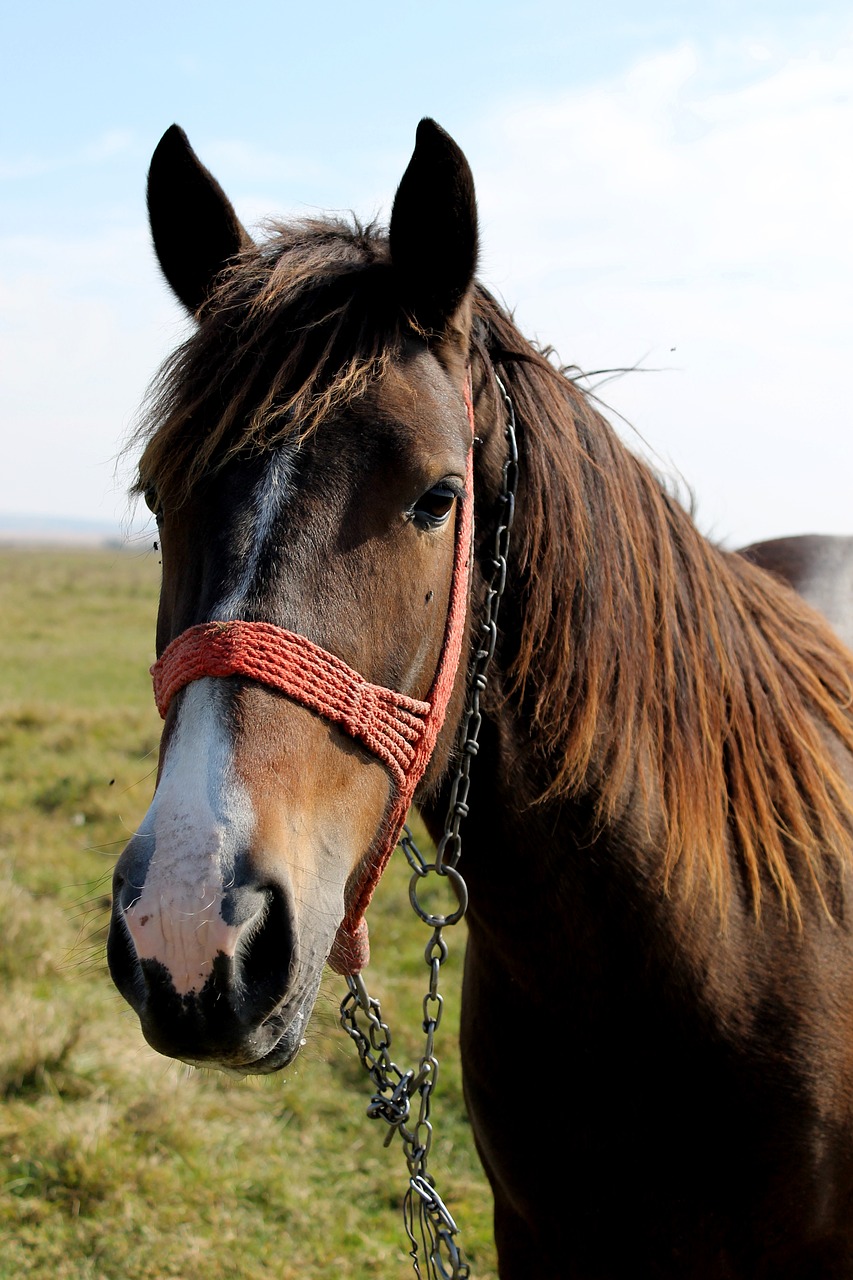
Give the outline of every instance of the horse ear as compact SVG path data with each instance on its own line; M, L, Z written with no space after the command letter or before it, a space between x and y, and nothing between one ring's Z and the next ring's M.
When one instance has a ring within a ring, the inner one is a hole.
M477 261L477 214L473 178L465 155L445 131L427 117L418 124L415 149L395 196L390 225L390 250L404 308L424 331L442 332L459 307L472 283Z
M196 313L207 298L218 274L232 256L252 243L218 181L201 163L191 147L184 130L173 124L162 137L153 155L149 171L147 193L149 218L155 250L166 280L177 297L190 313Z

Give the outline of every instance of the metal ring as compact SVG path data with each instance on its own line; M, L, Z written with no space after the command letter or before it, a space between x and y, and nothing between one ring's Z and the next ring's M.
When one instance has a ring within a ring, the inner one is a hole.
M456 924L464 916L468 903L467 887L462 876L454 867L444 864L440 871L435 864L428 864L424 869L424 876L432 871L450 880L457 897L459 905L456 911L448 915L436 915L425 912L418 901L417 892L418 882L424 877L417 873L411 877L409 885L409 895L411 904L418 917L433 928L441 928Z

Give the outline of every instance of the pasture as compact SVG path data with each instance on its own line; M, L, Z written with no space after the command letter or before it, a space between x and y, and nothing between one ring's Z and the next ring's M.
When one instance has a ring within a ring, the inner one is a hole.
M157 554L151 550L37 551L0 548L0 594L4 631L0 727L0 975L0 1277L49 1276L54 1280L282 1280L411 1275L399 1208L405 1172L398 1144L383 1149L384 1131L365 1117L369 1082L336 1020L344 981L328 972L303 1051L280 1076L240 1081L171 1064L144 1045L136 1017L112 988L103 958L112 865L151 797L160 725L149 682L159 575ZM457 934L445 973L446 1010L438 1051L443 1067L434 1107L436 1131L430 1167L460 1229L474 1277L495 1276L490 1196L475 1154L462 1100L457 1048L458 986L464 940ZM397 854L370 909L373 961L365 976L392 1027L396 1060L408 1067L419 1052L426 932L408 909L406 866Z

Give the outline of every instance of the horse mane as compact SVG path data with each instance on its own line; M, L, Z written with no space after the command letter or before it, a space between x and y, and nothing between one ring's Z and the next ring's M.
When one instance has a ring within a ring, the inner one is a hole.
M710 544L648 465L629 451L580 387L519 333L510 317L481 286L474 286L475 349L487 372L499 365L519 419L523 493L514 568L525 611L511 673L513 691L531 711L531 730L545 759L548 781L543 798L593 794L599 824L618 819L639 788L649 820L662 829L664 884L679 870L688 885L704 870L722 906L730 895L732 843L757 912L768 874L786 909L801 918L799 884L811 880L820 895L827 858L850 856L853 801L838 748L853 753L853 655L793 592L742 558ZM236 455L308 436L326 417L353 402L397 358L413 328L400 307L384 231L342 219L273 224L268 242L244 250L223 274L192 335L164 365L132 443L142 446L135 491L155 486L161 503L180 505L207 476Z
M801 918L800 883L811 881L821 896L827 857L850 857L853 799L838 746L853 754L853 657L821 618L786 585L702 537L686 511L646 463L630 452L580 387L520 334L509 316L481 289L476 308L486 334L480 341L481 357L499 367L520 421L524 511L516 569L522 580L524 620L512 669L513 689L527 700L536 737L545 745L550 782L543 798L593 792L597 823L612 822L639 788L663 832L664 883L669 885L677 866L687 886L704 870L724 907L732 890L729 850L732 841L756 911L760 912L763 878L769 873L786 910Z

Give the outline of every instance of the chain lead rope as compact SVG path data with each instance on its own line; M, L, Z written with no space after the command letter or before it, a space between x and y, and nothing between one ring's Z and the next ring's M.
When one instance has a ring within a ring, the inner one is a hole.
M383 1019L379 1001L369 994L361 974L347 977L348 991L339 1009L342 1027L353 1040L375 1090L367 1109L368 1117L386 1121L386 1147L400 1134L409 1177L402 1207L415 1275L421 1280L421 1255L427 1280L467 1280L471 1272L456 1238L459 1230L427 1170L433 1135L431 1100L440 1070L434 1042L443 1012L443 999L438 989L441 968L449 954L443 931L461 921L467 907L467 887L457 867L461 854L461 825L468 812L471 764L478 751L482 717L480 703L497 640L497 619L506 584L508 553L518 479L518 456L514 407L502 380L494 375L506 407L505 428L507 456L503 466L498 519L488 577L484 616L480 626L480 643L472 659L469 698L463 720L461 757L453 780L444 831L432 863L420 852L407 825L399 842L412 871L408 894L415 914L433 930L423 953L429 972L429 987L423 999L424 1050L417 1067L403 1072L391 1058L391 1032ZM417 889L431 874L449 880L459 905L450 914L433 914L422 908Z

